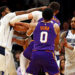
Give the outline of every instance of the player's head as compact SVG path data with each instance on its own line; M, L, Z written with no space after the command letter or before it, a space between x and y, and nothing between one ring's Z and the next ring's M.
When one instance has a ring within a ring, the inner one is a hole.
M71 28L75 30L75 18L74 16L71 20Z
M48 8L47 8L43 11L42 15L45 21L46 20L48 21L51 20L53 16L53 12L52 9Z
M1 7L0 8L0 17L4 16L10 12L9 8L7 6L3 6Z
M60 5L58 2L51 2L48 7L49 9L50 7L53 11L54 16L55 15L59 13Z

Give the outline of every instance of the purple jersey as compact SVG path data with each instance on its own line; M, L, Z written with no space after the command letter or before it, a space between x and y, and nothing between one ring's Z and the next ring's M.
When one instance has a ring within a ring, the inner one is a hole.
M53 23L57 23L60 27L60 22L58 18L55 16L54 15L51 21L53 21Z
M34 42L34 46L33 50L54 50L54 41L56 37L56 36L53 25L54 24L50 23L38 22L38 24L35 29L33 34L33 38L35 41Z
M57 23L60 27L60 22L58 18L55 16L54 15L51 21L54 23ZM37 21L40 22L44 19L42 18Z

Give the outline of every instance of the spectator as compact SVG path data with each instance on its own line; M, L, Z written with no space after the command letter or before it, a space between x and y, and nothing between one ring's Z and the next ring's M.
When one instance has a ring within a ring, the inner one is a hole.
M62 59L60 62L60 75L64 75L65 65L65 59Z

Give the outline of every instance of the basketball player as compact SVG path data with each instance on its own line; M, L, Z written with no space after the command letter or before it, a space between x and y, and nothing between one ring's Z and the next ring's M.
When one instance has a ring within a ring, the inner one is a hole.
M70 44L68 45L71 45L68 49L65 45L65 60L66 58L65 65L65 75L75 75L75 17L73 17L71 21L71 30L66 31L68 32L63 32L62 34L63 36L62 37L66 39L68 40L66 41ZM63 41L61 44L64 43Z
M28 19L32 19L32 22L37 22L41 17L42 19L42 12L40 11L35 11L28 14L22 15L17 16L10 21L11 24L15 24L13 23L17 22ZM53 15L55 15L59 12L60 4L56 2L53 2L48 6L52 7L52 8L54 11ZM27 30L27 35L31 35L31 34L34 30L34 28L29 28L28 32ZM59 20L55 19L54 19L56 24L56 22L59 23L60 26L60 24ZM23 73L25 70L26 69L22 69ZM22 74L24 75L24 73ZM52 20L52 22L53 22L53 21Z
M44 70L44 72L48 72L46 73L50 75L56 75L54 74L58 75L59 72L58 67L53 56L54 52L54 43L55 41L55 45L56 47L59 43L59 37L60 29L58 25L59 24L55 24L51 23L51 19L53 15L52 10L50 8L46 8L43 12L42 14L44 19L40 22L39 21L34 31L33 36L34 41L34 45L32 53L31 61L29 67L27 68L27 72L30 73L29 75L31 74L32 75L32 74L37 75L41 68L45 69ZM50 38L51 37L53 38Z
M1 18L1 21L0 21L0 71L4 71L5 72L5 75L9 75L7 73L8 73L12 75L12 72L14 75L16 75L16 69L15 69L14 61L13 61L13 57L12 57L13 55L11 54L11 49L13 48L11 47L12 45L11 45L11 38L13 33L13 29L11 28L11 26L9 26L9 21L10 21L10 19L11 19L17 15L15 13L10 13L10 11L9 8L5 6L2 7L0 7L0 14L2 18ZM12 67L12 69L9 70L10 67ZM12 64L12 66L10 65L9 62ZM13 71L11 71L13 69ZM10 61L12 61L10 62ZM9 13L9 14L8 13ZM8 59L8 60L7 60ZM12 62L12 63L11 62ZM8 64L9 64L9 65ZM13 66L13 67L12 66Z
M5 73L5 75L9 75L7 74L12 75L17 75L15 66L12 53L11 54L12 45L12 41L13 31L13 27L12 29L13 25L11 27L9 23L11 19L15 17L17 15L19 15L23 13L24 12L12 12L14 13L10 12L10 11L8 7L4 6L3 6L1 7L0 8L0 19L1 17L0 22L0 71L6 72Z

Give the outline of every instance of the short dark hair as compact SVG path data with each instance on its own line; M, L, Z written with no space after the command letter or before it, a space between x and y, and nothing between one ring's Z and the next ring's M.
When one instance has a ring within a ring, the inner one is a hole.
M52 9L48 8L47 8L43 11L42 15L45 20L49 20L53 17L53 13Z
M2 16L2 12L5 11L6 8L9 8L7 6L3 6L1 7L0 8L0 18Z
M60 9L60 4L57 2L51 2L49 5L49 6L53 11L54 13L55 11Z

